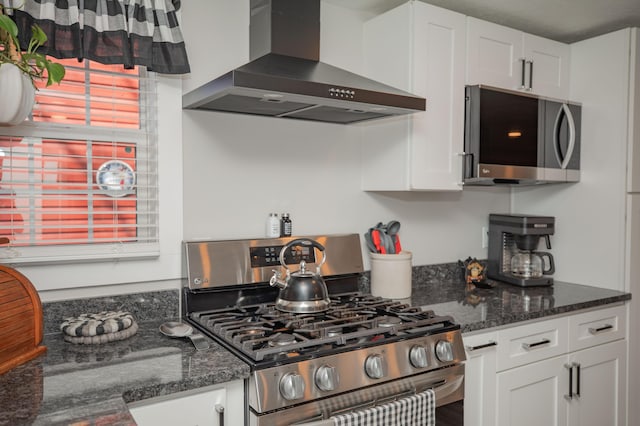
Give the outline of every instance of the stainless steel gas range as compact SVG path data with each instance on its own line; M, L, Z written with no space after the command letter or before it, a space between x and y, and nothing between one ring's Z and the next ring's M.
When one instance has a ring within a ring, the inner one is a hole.
M308 236L325 247L326 261L320 270L331 298L329 308L320 313L300 313L280 312L274 305L279 290L267 284L274 270L283 269L278 258L280 251L293 238L185 242L187 281L183 290L183 312L187 320L247 363L252 371L245 383L247 423L252 426L303 424L333 424L332 416L385 405L433 389L435 394L437 426L462 425L462 406L464 391L464 351L459 327L449 316L440 316L402 302L376 297L358 292L358 284L364 268L358 234ZM294 269L303 259L309 266L320 260L314 247L301 247L287 256L286 265Z

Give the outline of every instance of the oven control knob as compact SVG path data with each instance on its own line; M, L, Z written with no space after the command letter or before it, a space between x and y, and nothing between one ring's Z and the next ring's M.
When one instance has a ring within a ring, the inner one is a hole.
M387 366L382 356L378 354L374 354L367 357L365 361L365 372L370 378L379 379L387 375Z
M305 388L304 378L300 375L295 373L286 373L281 379L279 384L281 396L287 400L293 400L302 398L304 394Z
M411 348L409 355L410 361L413 366L417 368L424 368L428 366L427 350L424 346L416 345Z
M315 382L318 388L324 391L332 391L336 389L339 382L339 378L337 369L328 365L324 365L319 367L315 374Z
M435 352L436 356L440 361L445 362L449 362L454 360L453 348L451 342L443 340L437 342L435 348Z

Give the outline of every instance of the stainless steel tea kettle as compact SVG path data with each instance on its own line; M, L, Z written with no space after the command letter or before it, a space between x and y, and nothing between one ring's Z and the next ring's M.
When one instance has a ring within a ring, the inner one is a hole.
M329 307L330 302L326 285L320 274L321 266L325 263L326 257L325 248L319 242L309 239L295 239L290 242L281 249L279 257L280 264L286 269L286 276L284 281L282 281L279 271L275 270L269 282L271 286L276 286L280 288L280 292L275 304L276 308L281 311L295 313L312 313L326 311ZM322 260L317 265L315 272L310 272L306 270L306 263L303 259L300 263L300 269L294 273L290 271L285 262L286 251L295 246L305 246L315 248L322 252Z

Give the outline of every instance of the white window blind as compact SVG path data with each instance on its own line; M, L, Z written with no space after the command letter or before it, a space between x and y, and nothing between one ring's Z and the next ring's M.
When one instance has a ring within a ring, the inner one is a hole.
M88 61L65 60L66 75L61 84L40 88L36 95L36 103L31 117L20 126L0 127L0 237L8 237L10 244L0 247L0 263L67 261L154 256L159 254L158 223L156 84L154 75L143 70L125 70L120 66L103 65Z

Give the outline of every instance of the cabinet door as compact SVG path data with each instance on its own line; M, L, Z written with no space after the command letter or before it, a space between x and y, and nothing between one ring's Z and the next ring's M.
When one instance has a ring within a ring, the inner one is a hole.
M244 393L243 381L239 381L225 383L224 387L204 388L174 394L133 403L129 405L130 412L136 422L140 426L193 426L202 425L219 426L223 423L229 425L244 425Z
M364 32L365 74L369 77L425 97L427 101L426 111L407 116L391 118L368 123L363 128L362 155L362 189L371 191L384 190L427 190L442 191L462 189L462 164L464 111L465 16L461 14L419 2L408 2L365 23Z
M502 372L497 375L497 426L563 426L568 424L568 405L564 399L569 390L567 359L566 355L537 362Z
M413 61L411 48L413 5L409 2L375 17L365 23L363 29L363 49L364 75L382 83L413 93ZM409 190L409 152L411 121L409 117L403 116L367 122L362 128L361 150L362 154L361 188L366 191L391 190ZM421 115L425 113L415 113Z
M508 89L520 89L524 84L524 79L522 63L523 55L523 39L522 32L506 27L467 16L467 77L466 82L471 85L482 84Z
M528 62L526 65L525 85L534 93L539 95L561 99L568 99L569 93L569 83L570 49L569 45L529 34L523 34L524 57Z
M427 109L425 113L412 116L412 138L410 154L412 160L410 176L412 188L431 190L462 190L462 156L464 141L464 115L465 43L466 21L463 15L416 1L415 6L413 43L414 73L414 90L420 94L424 93L427 100Z
M603 425L620 426L625 425L626 400L625 396L626 388L626 351L627 345L625 340L620 340L615 342L576 352L570 355L569 361L574 367L574 375L578 375L577 367L579 366L579 377L575 377L575 395L570 402L570 426L599 426Z
M494 426L496 422L496 351L497 339L496 332L463 337L467 358L465 370L464 426Z

